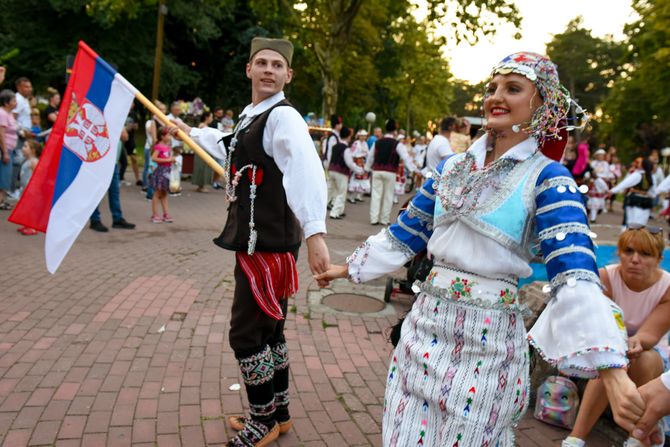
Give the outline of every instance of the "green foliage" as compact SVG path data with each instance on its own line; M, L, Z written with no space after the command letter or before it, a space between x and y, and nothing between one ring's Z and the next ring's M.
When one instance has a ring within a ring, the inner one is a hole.
M634 0L633 5L641 19L625 28L629 39L628 63L604 104L605 115L603 122L603 131L608 134L614 143L631 152L637 152L637 148L644 149L661 148L670 144L670 0Z

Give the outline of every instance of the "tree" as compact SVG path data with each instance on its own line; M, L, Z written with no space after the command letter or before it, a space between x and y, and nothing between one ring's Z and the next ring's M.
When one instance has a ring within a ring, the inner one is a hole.
M261 19L263 24L275 21L280 17L285 35L294 36L312 50L318 63L322 79L322 114L327 117L334 113L337 107L339 89L346 58L350 54L353 30L359 27L369 28L369 22L377 17L359 13L366 2L362 0L275 0L271 2L258 0L252 0L252 6ZM431 0L427 3L429 10L429 20L432 26L437 26L440 19L453 16L452 27L454 36L458 39L465 38L475 42L480 36L494 34L496 19L508 20L518 26L520 22L517 9L510 0L475 0L445 3L437 0ZM395 20L406 20L410 17L415 6L407 0L383 0L374 3L384 16Z
M580 106L592 113L596 110L623 69L624 57L626 50L624 43L615 42L611 37L603 38L593 37L590 30L583 27L583 20L580 16L569 22L565 31L554 36L552 40L547 44L547 54L558 67L560 81L568 88L572 97L577 100Z
M629 39L629 50L625 68L604 104L603 130L615 144L629 150L640 147L644 149L660 148L669 145L670 121L670 0L635 0L632 5L641 18L625 28Z

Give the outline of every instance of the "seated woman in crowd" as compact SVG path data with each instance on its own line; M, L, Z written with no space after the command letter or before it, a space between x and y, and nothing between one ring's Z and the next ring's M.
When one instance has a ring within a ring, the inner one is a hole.
M670 327L670 274L660 268L664 245L663 235L660 228L630 225L627 230L620 235L618 242L618 254L620 258L620 264L609 265L599 271L606 295L623 309L624 323L629 336L629 345L628 356L630 360L628 374L639 387L670 369L668 334ZM563 443L563 447L581 447L595 424L609 403L601 379L593 379L587 384L573 431ZM626 445L637 446L632 439Z

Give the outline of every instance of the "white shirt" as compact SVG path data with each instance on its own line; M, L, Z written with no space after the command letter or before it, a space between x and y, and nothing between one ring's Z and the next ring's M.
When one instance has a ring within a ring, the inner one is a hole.
M670 389L670 371L668 371L666 372L660 376L662 382L669 391Z
M445 157L454 153L451 147L449 140L444 136L439 134L434 136L427 149L426 158L426 168L429 172L433 172Z
M351 148L352 152L352 156L356 158L363 158L368 156L369 152L369 148L365 141L356 140L352 143Z
M325 144L325 156L326 162L324 162L324 167L327 168L329 161L331 157L332 147L341 141L339 133L336 129L333 129L331 134L326 137Z
M424 164L426 156L427 146L424 144L416 144L414 147L414 162L417 166L417 167L421 166L421 168Z
M17 105L13 111L16 116L17 123L19 128L25 129L29 129L32 127L30 113L30 105L28 99L22 96L19 92L15 94Z
M268 156L272 157L283 176L283 182L288 204L301 225L306 238L319 233L326 233L325 220L326 216L327 190L325 175L320 161L308 132L307 125L294 107L276 107L269 115L263 134L263 149ZM192 128L190 136L197 140L215 158L226 159L226 150L221 139L225 134L214 128ZM245 128L254 117L266 111L285 98L281 91L256 105L250 104L241 112L239 128Z
M396 151L399 156L405 164L406 167L412 172L420 172L416 167L404 144L398 142L396 147ZM376 145L376 141L371 148L366 163L365 167L366 171L370 171L374 163L375 151ZM395 136L392 134L385 134L383 138L390 138L395 139Z

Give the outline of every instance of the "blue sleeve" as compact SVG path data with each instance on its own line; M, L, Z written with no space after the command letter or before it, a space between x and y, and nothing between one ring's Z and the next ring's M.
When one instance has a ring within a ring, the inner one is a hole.
M438 166L433 176L425 181L420 189L411 201L406 210L400 214L396 222L387 229L392 242L395 246L411 256L413 256L425 249L430 238L433 232L433 217L436 197L434 187L436 177L442 170L447 159L444 159Z
M554 162L545 167L538 179L536 186L536 229L549 280L552 286L552 294L568 281L587 280L600 284L595 255L583 197L568 170L561 164Z

